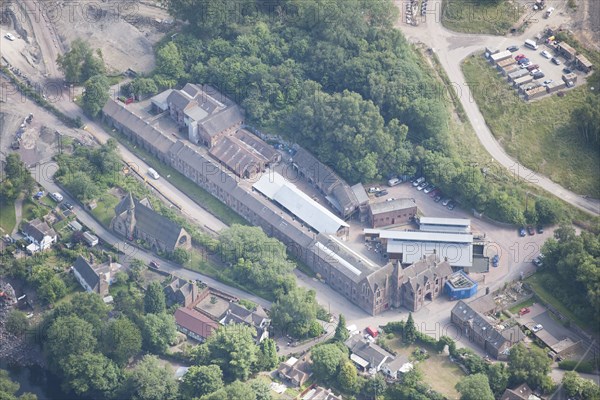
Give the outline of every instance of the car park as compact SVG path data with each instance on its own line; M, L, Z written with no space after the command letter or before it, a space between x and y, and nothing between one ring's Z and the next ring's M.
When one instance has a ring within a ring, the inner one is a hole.
M549 59L553 58L552 57L550 53L546 50L544 50L540 53L544 58Z
M507 50L511 52L515 52L519 50L519 46L513 45L508 47L507 46Z
M450 210L453 210L456 206L456 202L452 200L453 201L451 201L447 204L447 208Z
M524 237L526 236L526 232L525 227L520 227L519 230L519 235L520 237Z
M551 62L555 64L555 65L559 65L561 64L560 60L556 59L558 58L553 57L551 60Z
M447 206L452 200L451 198L446 198L442 200L442 204L443 206Z

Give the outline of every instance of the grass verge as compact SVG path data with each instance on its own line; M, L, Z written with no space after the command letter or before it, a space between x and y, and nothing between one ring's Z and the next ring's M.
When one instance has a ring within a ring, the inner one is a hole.
M542 278L543 272L538 272L525 280L530 286L540 300L549 304L570 320L583 329L597 331L597 327L590 326L590 322L582 320L573 313L558 299L552 294L551 289L547 289L542 283Z
M525 10L515 2L511 2L504 0L497 2L488 2L468 0L444 0L442 4L442 25L448 29L459 32L472 33L478 33L500 35L507 33L517 22Z
M92 213L101 224L107 228L110 226L110 223L115 214L114 211L115 206L119 203L119 199L113 195L109 193L104 193L97 201L97 207L92 210Z
M180 173L171 167L163 163L151 154L138 146L135 146L123 135L113 131L105 127L105 131L109 132L118 142L125 146L137 156L150 164L159 174L201 206L228 225L236 224L249 225L246 221L222 203L208 192L197 185Z
M531 298L512 307L508 310L513 314L518 314L519 311L523 308L532 306L535 302L535 298Z
M475 99L489 127L496 138L508 153L529 169L544 175L568 189L580 194L595 197L600 196L600 183L595 175L589 172L600 169L600 150L583 142L573 130L572 123L572 114L574 110L585 103L587 86L583 85L572 90L566 91L564 97L552 96L528 104L517 96L515 92L494 69L490 67L483 57L475 56L465 60L462 67L466 80L472 88L477 87L482 89L472 90Z
M0 204L0 226L3 230L2 235L6 234L10 235L15 226L16 222L16 216L14 202L5 203L3 200Z

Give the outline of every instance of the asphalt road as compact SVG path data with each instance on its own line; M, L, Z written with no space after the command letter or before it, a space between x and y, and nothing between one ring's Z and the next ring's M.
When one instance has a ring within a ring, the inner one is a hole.
M77 219L90 229L101 239L105 242L112 245L124 254L121 258L121 262L128 262L138 258L148 264L152 259L157 259L156 255L141 249L130 244L106 229L99 223L74 199L69 194L65 192L54 182L52 178L58 167L55 163L48 163L32 168L31 172L36 180L48 193L59 192L63 194L65 202L71 202L74 206L73 211L77 214ZM271 302L236 288L231 287L197 272L186 269L166 260L161 259L160 264L161 270L169 272L176 276L180 277L187 280L194 280L198 279L205 283L209 286L240 298L248 299L268 309L271 309Z

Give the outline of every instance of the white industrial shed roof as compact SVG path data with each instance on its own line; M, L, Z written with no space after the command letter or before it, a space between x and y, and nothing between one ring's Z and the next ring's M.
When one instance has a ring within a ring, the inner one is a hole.
M380 239L409 241L430 242L463 243L467 243L472 244L473 240L473 235L469 234L442 233L436 232L409 231L387 230L379 230L378 232L374 229L364 229L365 233L374 233L379 234Z
M436 253L442 260L447 257L449 264L454 267L464 267L468 268L472 266L473 262L472 249L472 244L467 243L437 242L405 241L400 241L390 240L387 244L387 250L388 254L397 254L402 253L402 263L411 264L421 259L426 255L430 255Z
M470 233L470 219L446 218L425 217L421 217L419 220L420 230L432 232L433 231L455 233Z
M349 227L349 225L312 199L293 184L276 172L272 171L267 171L252 187L270 199L275 201L314 229L320 233L335 233L342 227Z

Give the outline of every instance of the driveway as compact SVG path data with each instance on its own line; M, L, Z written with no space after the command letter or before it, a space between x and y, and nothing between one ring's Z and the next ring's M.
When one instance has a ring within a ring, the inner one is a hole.
M65 202L71 202L74 206L73 210L77 216L77 219L89 228L101 239L124 254L120 257L122 262L129 262L135 259L139 259L143 261L148 265L151 260L159 258L156 255L134 246L123 240L105 228L92 217L77 201L55 184L52 177L57 169L57 165L52 163L41 165L47 175L39 174L39 168L33 168L32 174L36 180L44 189L47 193L59 192L63 194ZM188 280L194 280L198 279L205 283L209 286L240 298L248 299L258 304L267 309L271 309L271 302L236 288L224 284L208 276L184 268L167 260L161 260L161 269L181 278Z

